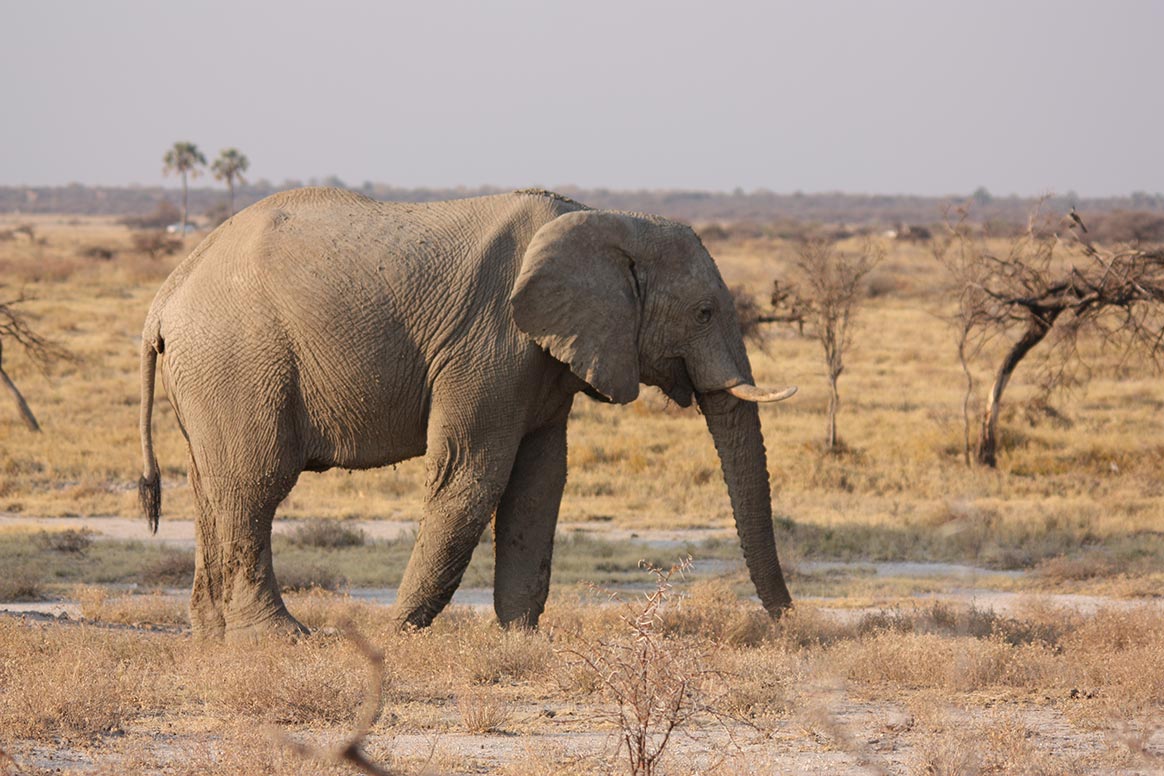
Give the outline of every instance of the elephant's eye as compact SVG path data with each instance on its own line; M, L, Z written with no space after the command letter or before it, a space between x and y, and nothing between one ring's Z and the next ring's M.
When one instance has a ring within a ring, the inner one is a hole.
M699 306L696 310L696 321L700 324L705 324L709 322L713 316L714 310L712 306L704 304Z

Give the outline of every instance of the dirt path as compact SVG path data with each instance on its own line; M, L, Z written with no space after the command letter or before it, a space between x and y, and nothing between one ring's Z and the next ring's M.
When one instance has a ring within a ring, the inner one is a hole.
M194 547L194 524L193 520L161 519L156 536L150 533L144 519L113 516L67 517L39 517L0 512L0 533L47 530L90 530L98 540L137 541L189 548ZM734 531L719 529L660 529L632 531L587 523L561 523L558 530L568 533L579 533L610 541L636 541L661 547L670 547L734 537ZM344 525L363 530L370 539L385 541L397 539L415 532L417 525L416 521L372 520L343 521ZM274 534L289 534L306 521L280 517L273 524Z

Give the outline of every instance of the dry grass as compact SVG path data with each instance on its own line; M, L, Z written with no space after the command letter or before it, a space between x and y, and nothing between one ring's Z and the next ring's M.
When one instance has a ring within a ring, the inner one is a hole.
M510 704L503 698L498 698L494 692L477 690L466 692L458 696L456 703L464 729L472 733L492 733L501 731L512 711Z
M80 604L82 616L88 620L137 626L148 625L162 625L183 626L188 623L187 603L184 597L173 596L156 593L145 595L119 595L111 593L108 588L94 585L77 587L73 592L72 598Z
M795 769L795 763L834 763L834 770L867 769L916 773L1074 773L1147 763L1164 753L1164 613L1153 607L1091 615L1039 606L1005 619L974 609L926 608L841 620L804 608L747 643L725 644L711 631L701 634L699 609L710 593L680 591L660 622L660 644L672 654L698 655L700 682L689 684L691 703L702 704L708 714L690 718L672 743L668 772L766 772ZM152 596L101 597L88 593L90 625L47 625L0 618L0 739L18 762L27 762L46 741L66 756L124 773L315 772L287 758L265 731L275 726L321 746L341 739L350 728L367 682L360 657L345 639L328 637L236 647L193 642L186 635L104 626L100 622L151 622L157 604ZM511 771L526 762L531 772L601 772L617 747L616 727L601 677L589 688L576 680L577 628L590 644L618 645L628 631L620 608L596 602L548 610L542 632L500 631L488 615L456 610L425 632L402 634L387 630L381 608L315 592L293 603L319 619L352 620L385 655L384 710L367 739L367 751L380 762L418 772L436 747L445 772L466 773L504 763ZM724 622L745 621L751 606L714 594Z

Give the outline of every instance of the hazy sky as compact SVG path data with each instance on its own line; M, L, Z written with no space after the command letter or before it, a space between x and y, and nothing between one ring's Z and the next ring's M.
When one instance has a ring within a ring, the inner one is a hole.
M950 194L986 187L995 194L1075 191L1084 196L1164 191L1164 2L989 1L823 2L576 0L569 2L228 1L224 2L0 0L0 185L163 183L161 155L176 140L192 140L210 157L233 145L251 158L250 178L275 181L337 175L350 184L374 181L404 186L555 185L620 188L657 187Z

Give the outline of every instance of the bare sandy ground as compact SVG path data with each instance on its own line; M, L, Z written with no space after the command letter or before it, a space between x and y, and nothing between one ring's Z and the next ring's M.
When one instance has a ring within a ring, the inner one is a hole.
M159 523L157 535L151 533L144 518L136 519L112 516L66 517L32 517L0 512L0 532L28 530L87 530L93 532L95 540L139 541L148 544L161 544L180 547L194 548L194 522L190 520L171 519L163 518ZM416 523L412 522L378 520L374 521L352 521L344 524L363 529L370 538L385 540L394 539L411 532L415 531ZM304 521L282 519L275 521L273 531L278 534L285 534L292 531Z
M795 715L753 724L705 722L688 726L674 736L664 761L670 773L806 774L908 774L933 771L917 770L923 751L936 745L903 702L859 698L841 686L806 687ZM453 711L447 729L413 734L395 729L393 709L385 707L381 721L365 739L364 749L372 758L385 763L396 757L429 766L406 768L403 772L445 773L451 776L487 773L516 762L547 763L566 758L588 762L587 772L624 772L625 752L619 749L619 734L609 720L595 717L594 708L555 702L514 706L502 729L490 734L459 733ZM1072 724L1063 710L1045 702L1024 704L1016 708L1028 737L1061 758L1081 764L1103 759L1117 743L1108 732L1083 730ZM61 744L23 742L11 751L24 763L53 772L85 772L101 760L90 751ZM1093 767L1072 771L1101 774L1164 774L1148 763L1129 763L1127 768ZM172 734L156 728L156 722L144 721L125 730L128 737L168 740ZM338 743L339 734L300 731L291 737L327 749ZM1151 754L1164 750L1164 731L1156 731L1144 743ZM952 773L979 773L972 759ZM969 717L969 713L951 706L948 713ZM216 743L216 735L202 736L207 746Z
M156 536L150 533L144 518L136 519L112 516L68 517L39 517L0 512L0 532L28 530L90 530L96 539L134 541L192 548L194 544L194 524L193 520L161 519ZM661 546L677 546L709 540L735 537L734 531L721 529L661 529L632 531L583 523L561 523L558 530L588 534L610 541L634 540ZM368 537L375 540L392 540L414 533L418 524L414 521L372 520L344 521L344 525L363 530ZM282 518L274 521L273 530L276 534L288 534L306 521Z

